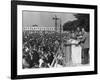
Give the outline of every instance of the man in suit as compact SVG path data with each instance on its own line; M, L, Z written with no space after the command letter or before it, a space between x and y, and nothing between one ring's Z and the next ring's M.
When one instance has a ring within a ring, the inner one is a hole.
M90 45L89 42L90 44L89 40L90 42L89 36L89 32L86 32L84 28L82 28L82 30L83 36L81 40L82 52L82 64L88 64L89 62L89 47Z

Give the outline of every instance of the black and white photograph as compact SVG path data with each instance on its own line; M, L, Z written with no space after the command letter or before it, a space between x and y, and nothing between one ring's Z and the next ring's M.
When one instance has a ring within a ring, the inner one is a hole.
M22 47L23 45L22 51L23 49L22 58L22 65L23 69L30 68L53 68L53 67L57 68L59 67L82 66L86 65L89 66L90 60L90 51L89 53L90 44L89 46L90 40L90 34L89 27L90 29L89 16L91 15L87 14L70 13L50 12L44 12L28 11L24 11L22 12L23 20L23 32L23 38Z
M96 56L97 58L96 45L96 31L97 27L96 20L97 19L96 12L96 6L88 5L83 5L65 4L57 3L29 2L20 2L21 1L14 3L13 1L12 6L12 15L13 13L12 22L12 46L12 78L15 78L15 75L17 75L17 78L34 78L45 77L49 77L77 75L96 74L97 72L97 63ZM13 54L14 51L15 54Z

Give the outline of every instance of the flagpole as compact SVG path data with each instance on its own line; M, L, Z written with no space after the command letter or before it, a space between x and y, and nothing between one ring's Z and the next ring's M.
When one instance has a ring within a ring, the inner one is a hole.
M62 25L61 24L61 17L60 19L60 45L61 47L62 40L61 29Z

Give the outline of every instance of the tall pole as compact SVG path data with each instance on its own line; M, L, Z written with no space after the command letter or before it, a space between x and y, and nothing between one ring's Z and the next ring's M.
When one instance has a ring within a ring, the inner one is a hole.
M54 18L53 16L53 20L55 21L55 31L57 31L57 20L59 20L59 18L57 18L56 14Z
M60 44L61 46L62 38L62 34L61 36L62 28L61 22L62 24L61 19L60 17Z
M63 31L62 26L62 21L60 17L60 48L62 56L64 56L64 52L63 49L65 47L63 47L62 34L62 29ZM63 67L64 65L64 57L63 58Z

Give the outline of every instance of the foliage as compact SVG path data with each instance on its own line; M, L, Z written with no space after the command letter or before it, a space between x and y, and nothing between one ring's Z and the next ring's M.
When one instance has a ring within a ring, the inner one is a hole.
M74 15L77 19L78 20L71 21L64 23L63 28L63 30L67 31L65 30L69 31L76 30L77 27L84 28L85 28L85 30L89 31L89 25L90 27L89 22L89 14L76 14Z

